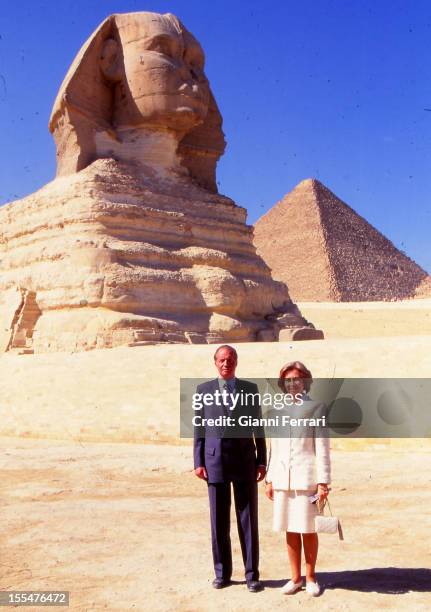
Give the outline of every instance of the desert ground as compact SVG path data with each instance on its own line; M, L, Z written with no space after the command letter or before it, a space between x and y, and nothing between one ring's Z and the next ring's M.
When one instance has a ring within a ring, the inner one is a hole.
M249 594L243 582L242 562L234 520L232 532L235 584L222 591L213 591L206 485L191 474L189 449L163 445L92 443L75 444L53 441L48 446L44 441L2 438L1 443L2 498L1 571L1 589L61 589L70 591L70 610L198 610L283 609L287 606L339 610L429 610L431 603L430 537L431 527L429 504L430 473L422 467L431 458L425 452L380 451L333 451L334 479L332 508L343 520L345 540L340 542L335 536L321 535L318 578L326 588L317 601L302 592L293 596L283 596L279 589L289 577L283 534L271 532L271 505L260 486L260 522L261 576L266 588L259 594Z
M317 571L325 591L316 601L303 592L283 597L279 589L290 576L282 534L271 532L271 504L260 487L261 574L266 590L252 595L245 587L234 515L232 521L235 584L222 591L214 591L206 487L192 474L191 441L179 439L179 377L214 377L213 346L159 345L96 351L31 355L3 354L0 358L0 403L2 410L0 437L1 503L0 590L70 590L70 610L226 610L319 606L323 610L428 610L431 606L431 540L430 487L431 445L427 440L365 441L351 445L333 443L333 468L332 509L342 520L346 541L322 534ZM238 377L275 377L283 363L297 358L306 363L315 376L428 377L431 370L431 331L428 320L431 299L378 305L301 305L304 315L327 332L324 341L239 344ZM392 333L378 332L376 312Z
M302 314L316 326L324 330L327 338L337 337L352 338L352 336L361 337L382 336L431 335L431 298L405 300L397 302L366 302L354 303L342 302L338 303L318 302L298 302Z

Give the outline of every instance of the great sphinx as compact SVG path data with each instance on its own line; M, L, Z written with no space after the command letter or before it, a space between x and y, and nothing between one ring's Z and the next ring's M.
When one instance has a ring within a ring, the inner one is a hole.
M57 177L35 193L0 208L0 351L22 348L29 352L76 350L160 342L183 342L198 343L278 340L280 332L285 339L320 338L323 334L304 319L290 299L287 286L272 279L270 270L257 254L252 243L252 228L246 224L246 210L216 191L216 165L225 148L222 119L204 71L204 53L198 42L175 16L143 12L111 15L101 24L80 49L59 90L48 125L57 147Z

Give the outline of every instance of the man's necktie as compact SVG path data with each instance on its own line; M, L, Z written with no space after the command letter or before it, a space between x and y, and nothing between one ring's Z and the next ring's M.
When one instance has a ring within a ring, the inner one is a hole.
M229 386L227 382L224 382L223 387L224 392L223 395L223 404L226 415L231 415L231 408L233 404L231 396L232 390Z

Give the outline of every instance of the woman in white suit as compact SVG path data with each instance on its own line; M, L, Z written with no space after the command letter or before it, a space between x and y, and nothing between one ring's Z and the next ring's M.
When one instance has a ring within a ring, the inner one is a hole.
M316 580L315 571L318 548L318 536L315 531L314 520L317 513L316 503L311 503L310 497L317 493L321 502L328 494L331 475L329 438L315 427L303 434L297 431L289 437L271 438L270 456L267 471L265 492L268 498L274 502L273 513L273 531L286 531L287 550L291 568L291 578L282 588L283 593L292 594L301 589L303 585L301 574L301 555L303 542L306 568L306 591L311 595L316 596L320 594L320 587ZM290 393L298 399L288 412L299 417L311 414L315 417L324 413L325 405L311 400L307 393L312 383L312 375L302 362L297 361L286 364L280 371L279 386L285 393Z

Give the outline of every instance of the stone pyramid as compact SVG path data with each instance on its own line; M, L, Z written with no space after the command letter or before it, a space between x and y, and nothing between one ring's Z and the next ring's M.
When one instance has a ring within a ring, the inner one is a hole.
M418 298L427 298L431 297L431 275L428 275L418 286L415 292L415 297Z
M291 297L298 301L332 301L337 302L385 300L389 301L413 297L417 289L428 277L427 273L412 260L400 251L384 236L316 179L303 180L255 224L254 243L258 252L270 267L274 278L287 283Z

